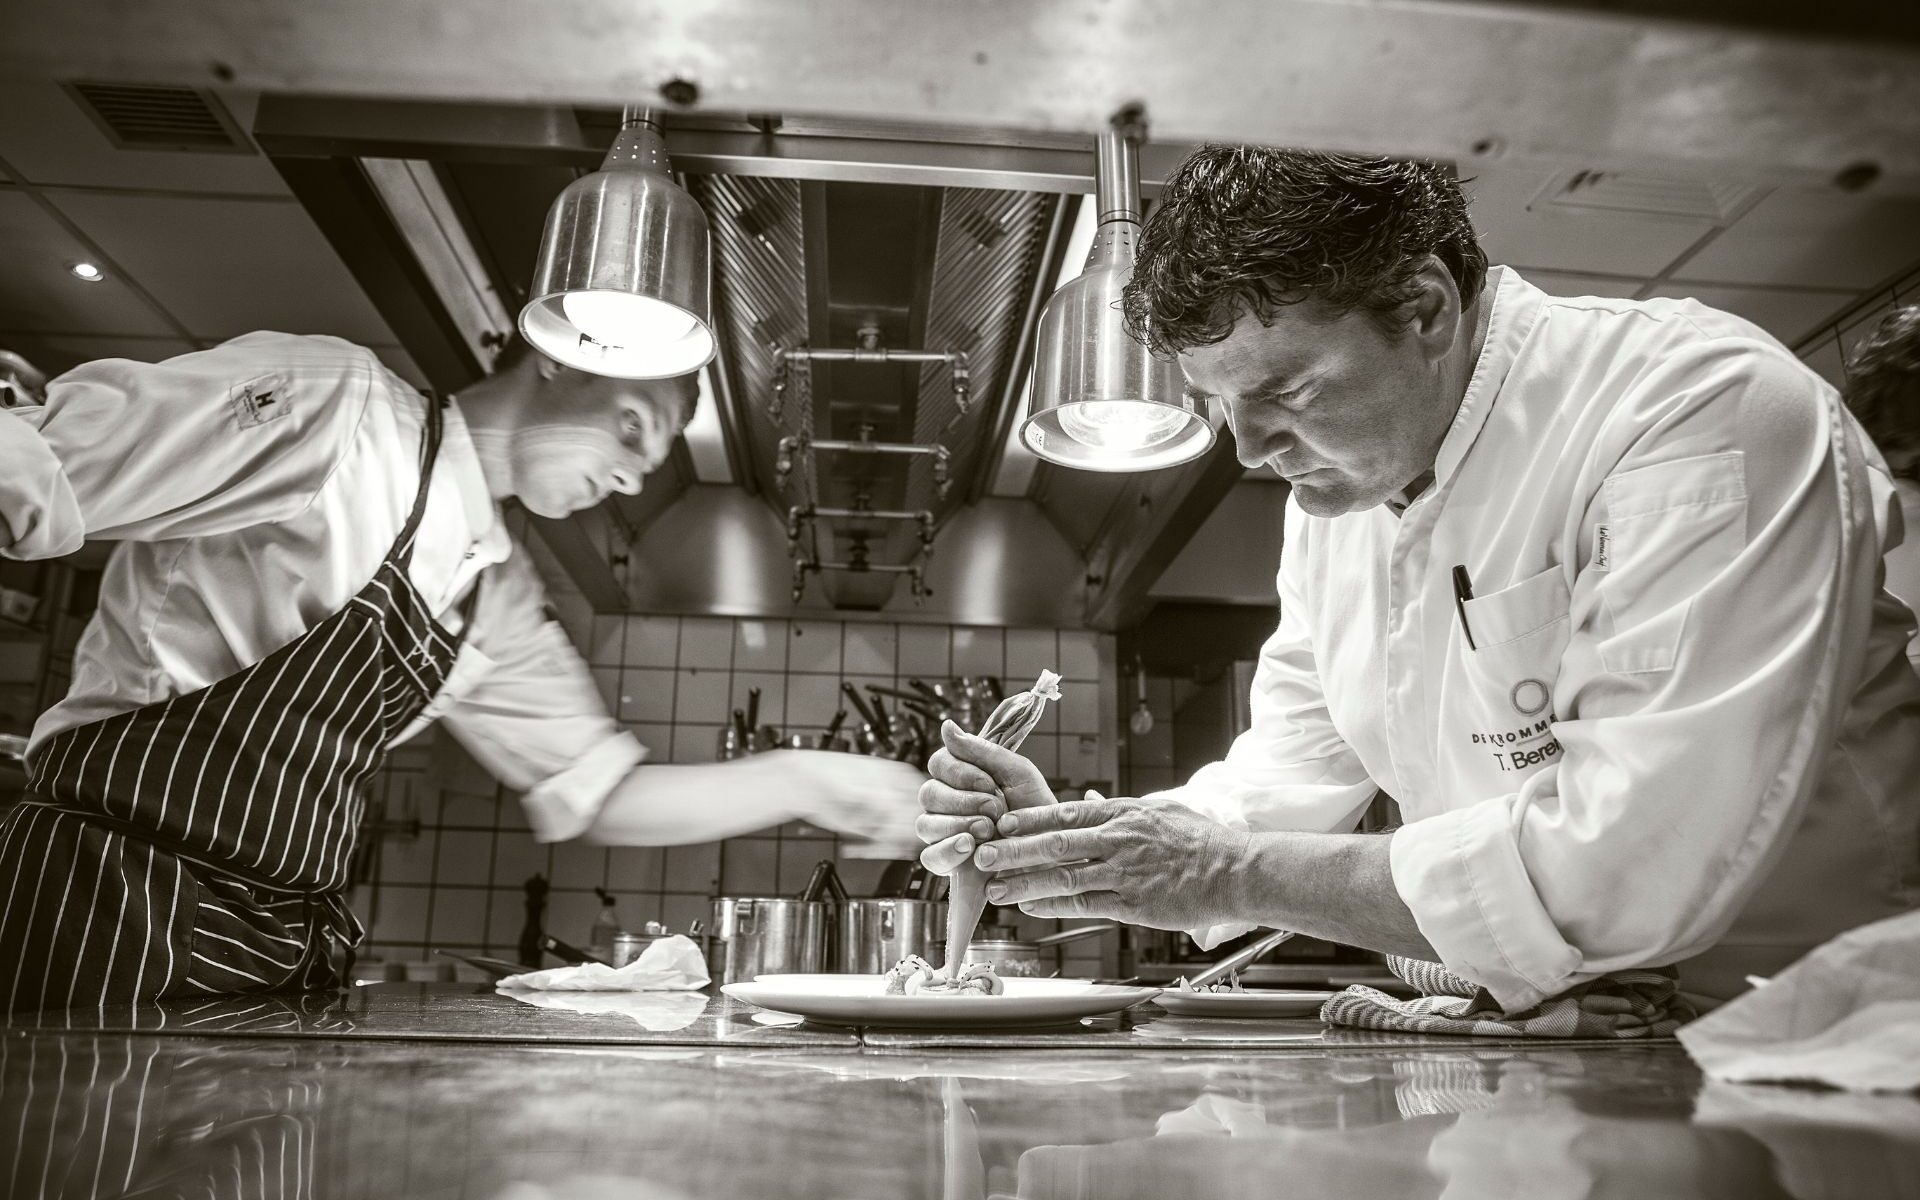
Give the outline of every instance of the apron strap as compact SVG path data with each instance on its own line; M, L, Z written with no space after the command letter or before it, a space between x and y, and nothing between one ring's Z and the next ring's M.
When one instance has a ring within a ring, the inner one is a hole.
M420 481L413 508L388 557L403 568L409 565L416 533L423 517L443 428L442 409L447 402L436 394L427 394L427 418L420 465Z

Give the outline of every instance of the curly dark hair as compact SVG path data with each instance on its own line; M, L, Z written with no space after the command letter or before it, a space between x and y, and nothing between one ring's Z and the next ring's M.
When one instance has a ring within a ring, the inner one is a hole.
M1860 345L1847 365L1846 402L1874 441L1883 447L1920 439L1920 305L1911 305L1891 311L1864 343Z
M1388 331L1402 330L1409 319L1403 308L1417 295L1411 281L1432 254L1447 266L1465 303L1471 303L1483 288L1488 263L1467 215L1467 202L1450 167L1433 163L1250 146L1204 145L1174 173L1144 227L1135 268L1121 301L1132 335L1163 356L1224 339L1243 311L1269 323L1277 308L1314 298L1338 314L1365 309Z

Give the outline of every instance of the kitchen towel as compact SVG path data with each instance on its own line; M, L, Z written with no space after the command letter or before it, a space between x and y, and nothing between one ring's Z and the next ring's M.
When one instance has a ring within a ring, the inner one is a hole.
M1892 1092L1920 1089L1920 910L1856 928L1820 946L1754 990L1723 1005L1682 1032L1681 1042L1708 1076L1733 1082L1814 1082L1855 1091Z
M1386 964L1391 972L1423 994L1404 1001L1363 985L1353 985L1334 995L1321 1009L1320 1018L1328 1024L1362 1029L1492 1037L1636 1039L1668 1036L1696 1015L1693 1006L1679 993L1675 971L1670 968L1623 971L1602 977L1515 1014L1504 1013L1490 993L1439 964L1389 955Z
M593 963L542 970L505 977L497 982L497 990L622 992L694 990L705 986L711 981L703 956L695 943L680 934L655 939L635 961L619 968Z

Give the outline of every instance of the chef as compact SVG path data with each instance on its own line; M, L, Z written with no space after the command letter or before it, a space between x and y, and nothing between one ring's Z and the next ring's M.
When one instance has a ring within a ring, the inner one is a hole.
M1887 523L1898 521L1905 538L1886 557L1885 589L1911 609L1920 608L1920 305L1910 305L1890 312L1855 350L1847 365L1845 395L1849 407L1881 452L1888 470L1873 481L1889 492L1880 502ZM1908 645L1908 658L1920 669L1920 630L1915 631Z
M692 379L634 382L581 374L516 344L495 373L445 402L421 396L365 349L333 338L257 333L157 364L112 360L89 363L50 382L43 405L0 411L0 552L19 559L66 555L88 538L115 540L95 615L76 648L70 693L40 718L31 738L28 799L0 817L0 1011L335 985L334 959L363 935L342 899L370 778L390 748L437 719L503 784L519 790L536 838L653 844L704 841L800 817L861 834L908 822L920 773L882 760L787 751L713 765L649 765L646 748L608 716L590 673L546 608L540 581L504 526L500 503L512 497L539 516L560 517L639 490L692 413Z
M1242 461L1288 480L1278 628L1261 650L1247 731L1181 788L1142 798L1097 798L1035 809L1037 776L1023 760L950 729L922 794L924 861L942 871L966 857L1001 874L988 897L1042 916L1105 916L1219 939L1260 924L1445 965L1515 1014L1612 971L1677 964L1681 989L1707 1000L1732 994L1838 932L1920 904L1920 682L1901 652L1912 616L1877 590L1883 546L1867 483L1871 452L1831 389L1755 325L1688 300L1556 299L1507 268L1488 270L1452 173L1431 165L1260 148L1206 147L1176 172L1146 227L1125 304L1137 335L1180 362L1194 394L1223 404ZM1405 824L1387 836L1349 833L1378 788L1397 799Z

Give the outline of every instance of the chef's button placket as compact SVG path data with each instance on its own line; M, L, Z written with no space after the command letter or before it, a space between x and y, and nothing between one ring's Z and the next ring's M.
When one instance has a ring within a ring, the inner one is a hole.
M1388 751L1400 788L1396 796L1404 810L1424 807L1433 777L1420 690L1425 685L1421 603L1435 509L1431 487L1399 516L1390 554L1388 589L1388 624L1386 702L1383 706Z

